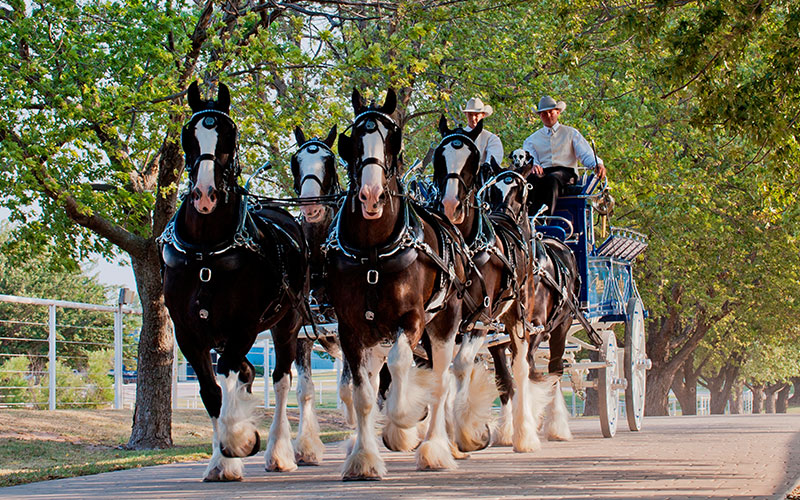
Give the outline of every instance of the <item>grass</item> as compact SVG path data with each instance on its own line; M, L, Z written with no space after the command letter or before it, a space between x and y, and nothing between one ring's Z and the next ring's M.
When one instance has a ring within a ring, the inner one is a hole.
M173 415L173 448L162 450L125 450L124 446L129 438L132 417L131 410L67 410L45 411L21 410L0 410L0 487L153 465L209 459L211 454L211 427L209 418L204 410L174 410ZM322 441L327 442L343 440L349 433L339 411L333 410L320 410L319 415ZM259 427L263 438L271 421L272 411L262 411ZM297 411L289 410L290 421L295 431L298 418ZM267 439L262 439L262 450L266 443Z

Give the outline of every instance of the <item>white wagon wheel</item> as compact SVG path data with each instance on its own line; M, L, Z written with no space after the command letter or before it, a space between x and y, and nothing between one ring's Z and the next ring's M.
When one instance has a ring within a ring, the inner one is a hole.
M627 317L625 333L624 368L627 385L625 393L626 414L630 431L640 431L644 414L646 387L646 370L652 366L646 354L645 345L644 313L642 301L639 297L633 296L629 301L627 307Z
M614 436L616 432L619 409L619 390L625 383L619 379L619 368L616 339L613 331L602 331L603 342L600 348L600 360L608 362L609 366L598 369L597 387L599 403L598 407L602 433L604 437L609 438Z

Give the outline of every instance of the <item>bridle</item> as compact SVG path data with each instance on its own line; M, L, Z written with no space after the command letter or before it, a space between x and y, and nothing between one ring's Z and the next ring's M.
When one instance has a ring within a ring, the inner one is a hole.
M465 206L473 199L473 195L477 188L475 181L472 186L468 187L462 176L463 166L460 172L452 172L446 173L444 177L439 178L435 175L436 167L434 170L434 185L436 189L435 198L440 204L445 191L448 179L456 179L462 188L465 196L457 198L460 205ZM439 158L443 162L443 149L448 144L452 144L454 149L459 149L465 145L469 148L471 154L471 158L479 154L478 147L472 139L462 132L454 132L444 137L443 137L435 151L435 158ZM480 172L476 171L476 181L479 173Z
M331 155L326 158L325 165L326 173L330 170L335 156L330 147L321 140L317 138L313 138L303 144L295 154L291 157L291 171L294 178L294 190L298 197L301 194L303 184L309 180L316 182L320 187L320 193L323 195L338 194L341 190L338 178L334 169L332 173L332 177L330 193L326 193L323 180L313 173L307 174L300 178L299 166L298 155L305 150L312 154L315 154L320 151L326 151Z
M352 125L347 129L353 129L353 136L359 127L363 126L367 133L361 136L373 133L378 133L384 146L384 158L371 157L357 159L350 175L350 184L355 187L359 186L362 171L366 166L377 165L383 170L387 185L398 173L398 157L402 147L402 137L400 127L391 116L378 110L369 109L356 116ZM388 159L389 149L385 147L387 137L392 137L394 143L390 144L393 153L390 165ZM377 124L378 120L389 129L386 135L383 134Z
M522 217L526 217L525 208L528 192L531 187L522 175L512 170L508 170L499 173L487 181L478 192L477 197L479 203L485 206L490 204L483 201L483 197L489 190L493 186L501 182L508 184L515 182L522 188L521 207L520 214L515 214L505 199L491 208L491 213L502 213L519 223Z
M222 163L214 153L202 153L191 163L185 152L185 167L189 180L189 193L193 190L194 182L193 177L200 163L207 160L213 161L215 169L222 168L222 185L217 189L225 194L227 203L229 194L237 189L236 180L241 173L238 155L238 127L231 117L225 112L214 109L204 109L193 114L182 128L181 137L181 144L186 152L185 141L191 126L196 126L202 120L202 125L209 129L218 127L217 120L221 118L227 121L233 130L234 138L234 145L231 157L227 163Z

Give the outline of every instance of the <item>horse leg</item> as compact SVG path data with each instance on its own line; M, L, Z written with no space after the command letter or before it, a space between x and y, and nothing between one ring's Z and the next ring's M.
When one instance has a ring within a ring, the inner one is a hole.
M275 407L272 423L270 427L267 448L265 455L265 467L268 472L286 472L296 470L297 466L291 440L291 430L286 410L287 401L291 383L291 366L296 350L296 335L291 335L291 329L287 328L285 318L272 329L276 355L276 365L272 375L275 395Z
M338 396L342 403L343 415L348 426L354 427L356 423L353 402L353 396L352 375L349 364L346 359L343 359L343 365L342 372L338 381L337 382L337 388Z
M453 356L455 340L455 333L453 330L446 340L431 338L433 371L432 375L433 385L432 391L433 401L431 408L429 425L425 439L420 445L416 452L417 470L432 470L453 469L457 467L450 449L445 423L446 411L446 401L449 390L449 369Z
M530 452L538 450L541 446L537 433L536 423L531 410L532 385L528 383L529 370L528 349L528 341L523 332L523 326L521 320L511 324L511 330L510 335L513 343L512 352L512 371L516 386L512 396L512 410L513 422L512 445L515 452ZM510 323L506 323L507 329Z
M493 359L495 370L495 380L501 402L500 416L492 444L495 446L508 446L512 445L513 423L511 408L511 398L514 391L513 384L513 380L507 364L505 346L494 346L489 349Z
M349 346L343 345L343 350L351 370L353 380L354 412L356 419L356 433L354 442L343 465L342 477L344 481L355 480L380 480L386 473L386 468L379 452L375 434L375 423L377 411L377 388L375 384L380 368L384 361L384 357L379 355L372 349L364 349L359 346Z
M293 443L296 461L300 465L319 465L324 453L324 446L319 436L319 427L314 402L314 386L311 374L311 357L313 345L313 341L305 338L298 338L295 365L298 377L297 388L297 398L300 415L299 420L298 433Z
M216 382L211 361L209 350L205 349L198 351L187 346L182 352L196 373L200 387L200 396L211 419L213 431L212 444L212 456L204 473L204 481L210 482L219 481L238 481L242 479L243 468L241 459L223 457L220 446L218 423L222 398L222 392Z
M567 332L571 321L566 321L551 334L550 342L550 357L549 366L553 395L550 403L545 409L544 432L548 440L556 440L560 441L571 440L572 436L569 426L569 414L563 396L560 379L563 372L563 356L565 349Z
M260 439L257 429L257 406L258 402L251 392L255 371L252 365L241 352L245 347L227 345L225 351L219 358L217 366L217 380L222 389L222 402L218 424L220 448L222 454L228 458L251 456L260 451Z
M387 448L396 451L412 451L419 442L417 423L424 418L429 402L430 391L428 385L429 371L413 367L413 351L411 345L411 338L418 338L415 333L421 331L424 325L422 317L415 312L409 312L400 320L400 327L388 356L387 364L391 377L391 385L385 404L387 419L383 431L383 440Z
M496 391L494 385L489 378L487 370L480 364L476 362L477 355L484 342L485 336L480 330L475 330L468 335L465 335L453 362L453 372L456 383L456 392L453 403L453 428L455 440L460 451L466 452L484 449L490 444L491 434L489 426L492 416L491 406L496 396Z
M535 354L541 342L549 338L549 334L541 332L533 336L528 347L527 358L529 370L527 384L529 387L529 404L531 408L533 421L537 432L542 426L542 417L546 409L552 402L554 393L553 390L553 382L551 378L536 372L535 361ZM538 325L537 321L533 321L534 325Z

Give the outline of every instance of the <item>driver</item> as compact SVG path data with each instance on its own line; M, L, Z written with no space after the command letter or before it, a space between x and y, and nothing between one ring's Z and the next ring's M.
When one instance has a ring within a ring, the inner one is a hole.
M494 158L498 165L500 165L504 155L502 143L498 136L490 132L484 127L481 133L474 141L480 152L481 156L479 165L490 163L490 159ZM464 131L470 131L475 128L480 121L485 118L491 116L493 110L492 106L484 104L480 98L474 97L469 99L462 111L466 114L467 124Z
M544 126L529 136L523 143L523 149L531 154L533 161L533 170L528 179L533 188L529 203L529 215L535 215L544 203L548 208L545 215L551 215L558 197L565 186L576 182L578 175L577 166L578 160L585 167L594 169L597 176L602 179L607 174L603 161L596 157L587 140L574 128L558 123L559 116L566 108L564 101L557 101L549 96L543 96L535 109Z

